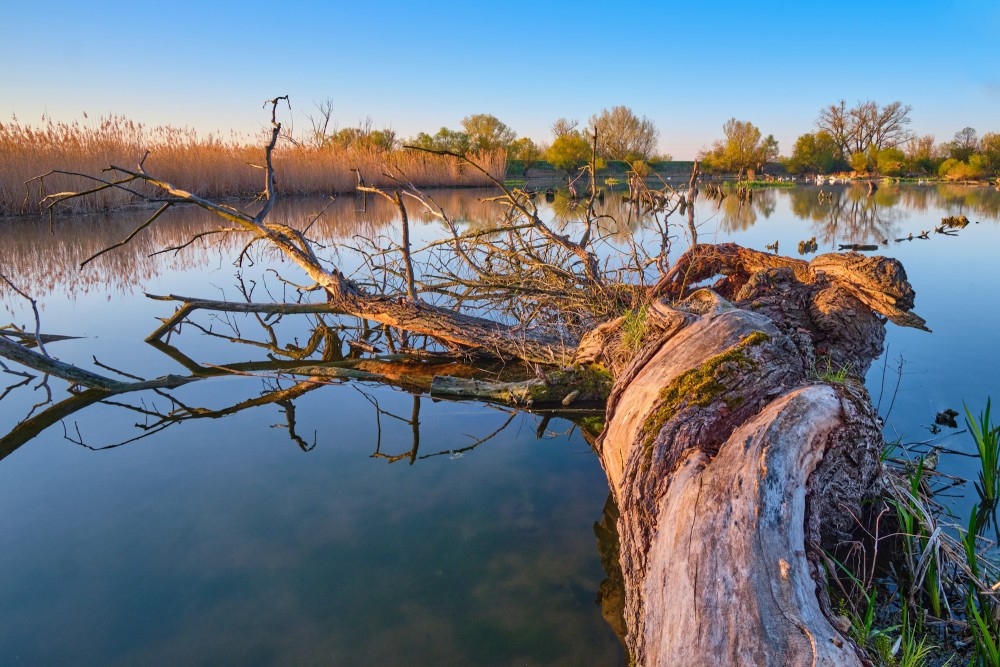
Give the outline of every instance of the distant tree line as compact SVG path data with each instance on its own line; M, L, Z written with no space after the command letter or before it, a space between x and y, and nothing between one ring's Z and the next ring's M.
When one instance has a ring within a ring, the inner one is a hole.
M373 130L371 119L365 119L357 127L331 128L332 108L330 100L317 104L318 115L309 116L311 126L306 141L315 146L337 145L343 147L390 151L406 145L461 154L506 150L510 159L522 161L526 167L544 159L557 169L572 171L593 158L595 131L597 156L602 161L613 160L626 162L640 170L650 162L670 160L670 156L656 154L659 131L650 118L638 116L626 106L614 106L592 116L587 127L578 129L579 121L559 118L552 125L553 141L549 144L538 145L529 137L518 137L515 131L495 116L483 113L469 115L461 120L461 130L442 127L433 134L421 132L412 138L401 140L392 129Z
M790 156L779 157L779 145L772 133L765 136L752 122L731 118L722 125L722 137L697 156L706 172L743 174L763 170L765 165L780 160L791 174L825 174L841 172L887 176L939 176L950 179L972 179L1000 173L1000 134L990 132L981 137L969 126L956 133L952 141L937 144L933 136L916 136L909 131L911 107L898 101L884 105L868 100L849 106L843 100L820 109L815 122L815 131L798 136ZM543 160L556 169L572 172L592 160L595 150L600 167L609 161L620 161L639 174L647 174L654 162L671 160L670 155L656 154L660 132L652 120L623 105L606 108L591 117L584 128L576 119L559 118L551 124L552 142L539 144L527 137L518 137L515 131L491 113L472 114L462 119L460 129L441 128L434 134L423 132L402 141L392 129L373 130L371 119L366 119L357 126L331 130L332 103L328 100L316 106L320 114L309 117L311 127L307 141L316 146L330 145L388 152L407 145L462 154L505 150L509 159L520 161L526 169Z
M966 127L956 133L952 141L937 143L932 135L917 136L908 131L911 107L897 101L882 107L873 101L860 102L849 109L844 101L822 108L815 122L817 132L804 134L798 137L791 154L784 162L789 172L795 174L824 174L851 171L861 174L888 176L937 176L954 180L974 179L1000 173L1000 134L988 133L979 138L975 129Z
M527 168L543 158L556 169L572 171L589 162L594 156L594 137L596 131L596 154L600 161L616 160L629 163L638 169L654 160L669 160L670 156L656 154L659 131L650 118L638 116L626 106L615 106L592 116L587 127L578 130L579 121L559 118L552 125L553 140L551 144L539 145L527 137L518 138L515 132L494 116L487 114L476 114L462 119L462 130L452 130L444 126L435 134L420 133L406 143L424 148L449 151L463 154L483 150L508 149L510 159L521 160Z

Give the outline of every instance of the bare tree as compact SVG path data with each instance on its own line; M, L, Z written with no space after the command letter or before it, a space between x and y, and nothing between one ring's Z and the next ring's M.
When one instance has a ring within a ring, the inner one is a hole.
M652 121L644 116L640 118L630 109L624 106L615 106L610 109L605 109L590 118L590 135L597 131L598 154L605 159L632 161L647 160L655 153L659 132Z
M846 101L842 100L821 109L815 125L819 131L827 132L835 140L845 160L853 154L895 147L905 143L910 137L907 127L911 121L909 114L912 108L897 101L881 107L874 101L860 102L851 108L846 108Z
M575 130L579 124L579 121L575 119L569 119L561 117L554 121L551 126L551 130L555 138L558 138Z
M329 97L315 104L317 111L316 115L310 114L306 114L310 124L308 140L309 144L319 147L324 145L330 140L330 136L335 133L335 128L330 128L333 112L333 100Z

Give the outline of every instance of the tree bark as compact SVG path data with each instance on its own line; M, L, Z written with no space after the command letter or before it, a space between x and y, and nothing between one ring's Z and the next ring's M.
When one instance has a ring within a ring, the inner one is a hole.
M811 265L781 258L774 264L750 250L742 261L733 260L745 249L724 247L713 251L714 268L701 270L691 256L685 269L698 282L724 270L727 275L716 285L732 302L704 288L673 306L658 301L649 310L649 340L617 377L608 406L605 430L595 444L621 515L617 522L625 596L626 643L637 665L717 664L722 665L861 665L864 658L845 632L846 622L831 615L820 580L820 550L846 538L877 482L883 443L880 422L860 379L881 350L885 325L879 310L904 324L924 324L911 312L913 294L898 263L882 258L820 258ZM847 378L822 372L832 364L848 371ZM594 353L594 340L584 339L590 359L608 352Z

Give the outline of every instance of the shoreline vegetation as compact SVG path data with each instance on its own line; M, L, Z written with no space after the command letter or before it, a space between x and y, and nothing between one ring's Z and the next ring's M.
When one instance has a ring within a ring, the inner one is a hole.
M54 169L83 174L98 173L109 164L133 169L148 151L145 167L178 187L205 198L253 198L259 196L264 151L259 140L236 135L226 138L199 135L193 129L164 126L148 127L119 116L111 116L92 124L47 121L39 127L18 123L0 123L0 216L36 215L45 212L38 177ZM492 184L486 176L461 164L458 159L432 155L424 152L364 145L310 144L288 140L280 143L273 160L281 177L275 185L282 196L321 195L352 192L358 184L357 169L368 185L391 186L390 180L383 176L384 164L391 163L417 186L485 187ZM60 213L92 213L127 208L140 200L123 189L111 188L71 202ZM507 167L507 155L505 150L485 150L474 153L477 163L502 179ZM45 191L51 193L78 189L83 179L60 174L45 177Z
M595 153L598 182L612 187L640 176L650 184L674 180L684 188L695 163L652 153L659 133L648 118L638 118L627 107L615 107L591 118L587 129L577 129L578 121L559 118L552 126L553 144L540 146L486 113L463 118L463 130L442 130L401 141L392 130L373 130L368 120L357 127L330 129L330 104L318 105L321 114L303 136L282 135L274 152L278 192L285 197L354 193L362 176L365 186L392 187L399 185L384 174L387 168L419 188L470 188L492 186L491 176L527 189L563 188ZM16 120L0 123L0 217L34 216L46 213L42 192L76 191L82 183L78 174L93 174L110 164L132 169L145 158L145 167L176 186L204 198L234 200L259 198L264 155L259 137L234 133L226 137L170 126L148 126L114 114L93 120L59 122L46 117L38 126ZM971 128L964 128L951 143L935 144L932 137L907 136L904 144L848 154L847 134L837 142L823 127L821 113L817 133L800 136L790 157L779 157L777 142L746 121L729 120L723 127L725 137L699 156L703 180L733 182L744 188L792 187L796 182L824 184L859 182L1000 185L1000 135L988 133L979 139ZM122 188L108 188L59 208L60 215L127 210L142 199ZM468 167L459 158L427 151L444 151L466 155L485 169L490 176ZM847 113L842 107L830 107L824 115ZM54 168L70 174L48 174Z

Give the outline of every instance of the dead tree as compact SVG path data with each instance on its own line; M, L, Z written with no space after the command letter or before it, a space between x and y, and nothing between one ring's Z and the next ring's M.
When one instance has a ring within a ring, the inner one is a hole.
M256 215L206 200L149 175L143 168L111 167L113 177L88 190L51 196L50 206L106 187L127 188L140 181L159 190L161 207L135 234L171 206L196 205L224 219L231 231L277 248L325 292L328 301L307 308L352 316L393 329L426 335L448 348L549 366L518 386L470 384L435 377L429 389L523 403L607 398L606 427L595 445L617 505L627 644L636 664L861 664L860 653L828 606L820 581L819 553L847 535L861 502L875 491L882 443L879 422L860 379L882 348L885 318L903 326L925 327L912 312L914 293L897 261L854 254L820 256L807 262L728 245L695 245L671 266L669 225L660 226L650 252L632 240L618 256L602 252L600 245L616 240L615 222L597 211L593 181L589 200L576 203L580 221L564 229L545 221L528 193L508 188L493 175L501 217L495 228L460 230L445 211L389 164L385 170L398 187L389 191L362 188L391 200L399 209L404 228L402 241L358 240L368 277L349 277L318 256L306 232L265 220L274 203L272 154L281 126L275 115L279 99L271 100L272 135L266 150L264 204ZM445 237L422 248L410 247L405 200L445 223ZM185 305L151 337L158 338L198 308L294 312L292 305L221 303L174 297ZM668 188L648 198L664 216L693 203L697 166L687 202ZM626 341L622 324L644 316L641 339ZM821 360L845 371L836 381L817 371ZM485 172L465 156L447 153ZM687 220L693 237L696 233L692 211Z

